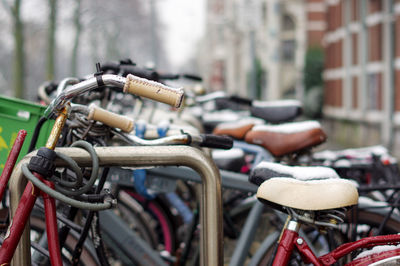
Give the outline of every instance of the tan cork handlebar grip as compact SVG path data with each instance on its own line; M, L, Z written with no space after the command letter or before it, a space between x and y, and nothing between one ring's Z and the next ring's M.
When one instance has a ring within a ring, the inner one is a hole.
M102 123L114 128L118 128L122 130L123 131L128 133L132 131L134 127L134 121L128 117L116 114L96 106L92 104L92 105L89 106L89 113L87 117L88 119L102 122Z
M129 74L126 79L126 82L123 91L127 93L133 94L155 100L156 101L168 104L177 108L180 107L183 99L184 93L183 89L176 89L157 82L152 81L145 79Z

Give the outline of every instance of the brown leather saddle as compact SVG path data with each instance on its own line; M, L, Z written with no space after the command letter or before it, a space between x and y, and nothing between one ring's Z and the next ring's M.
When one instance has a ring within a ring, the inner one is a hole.
M326 141L327 137L320 125L317 121L306 121L302 122L296 122L277 125L262 125L254 126L245 136L245 141L252 144L256 144L261 146L268 150L273 156L278 157L309 149Z
M262 124L262 120L257 119L253 119L249 118L251 119L244 119L236 122L232 122L222 123L216 126L212 133L218 135L227 135L235 139L242 140L245 136L248 131L249 131L256 125Z

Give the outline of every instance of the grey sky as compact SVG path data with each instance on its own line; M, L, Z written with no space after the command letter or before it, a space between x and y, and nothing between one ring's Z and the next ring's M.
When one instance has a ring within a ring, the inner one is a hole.
M186 58L191 54L195 53L196 45L204 32L205 24L205 17L206 1L204 0L155 0L161 21L166 24L168 36L165 36L166 45L166 49L169 58L174 67L178 67L184 63Z

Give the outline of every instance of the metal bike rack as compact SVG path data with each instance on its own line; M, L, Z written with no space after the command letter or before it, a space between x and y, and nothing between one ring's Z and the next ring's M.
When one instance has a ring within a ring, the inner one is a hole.
M201 228L200 243L200 265L222 265L223 261L223 254L222 243L223 239L222 214L221 183L219 171L212 160L204 151L188 146L170 146L140 147L124 146L122 147L96 147L95 149L98 155L100 166L146 167L157 166L186 166L191 168L200 174L202 181L202 198L200 202L200 224ZM26 184L26 180L23 176L21 169L21 165L29 162L29 159L37 152L32 152L23 158L15 168L12 175L10 185L10 209L12 218L18 205L21 196ZM30 265L30 229L28 224L21 239L13 258L12 265ZM77 148L57 148L56 151L68 155L73 159L81 166L91 166L91 160L89 154L84 150ZM56 161L56 165L61 167L66 165L61 161Z

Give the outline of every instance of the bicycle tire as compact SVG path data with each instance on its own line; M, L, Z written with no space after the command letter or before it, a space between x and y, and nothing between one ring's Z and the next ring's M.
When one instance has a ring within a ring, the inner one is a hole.
M157 237L150 229L152 222L149 217L145 217L146 213L139 214L135 212L123 200L119 200L117 207L113 210L114 214L118 216L126 223L129 228L137 234L137 236L149 244L152 249L157 249ZM126 256L126 254L122 252L111 237L104 233L101 234L105 250L106 256L102 259L106 259L109 265L136 265L137 262L132 260ZM139 204L139 203L135 201L135 204Z
M171 225L167 220L167 216L160 205L152 201L148 201L140 196L132 189L123 187L117 191L118 204L114 212L121 220L145 242L148 244L151 249L160 252L164 250L174 252L175 245L169 242L165 245L164 238L165 234L168 234L167 241L174 241L175 239L171 232L174 232ZM141 258L132 257L120 250L117 244L113 238L104 233L102 237L105 247L105 251L107 255L107 260L110 265L141 265ZM161 224L166 223L167 228Z
M138 215L132 212L128 206L122 202L119 202L117 208L118 214L124 221L128 223L129 227L137 233L142 239L148 243L155 249L157 245L157 237L151 228L151 222L152 224L151 218L144 214Z
M176 251L176 232L173 220L172 215L166 206L164 206L157 199L153 200L147 200L136 193L134 190L124 189L129 195L139 203L140 203L144 210L152 219L151 223L146 223L147 230L151 232L157 236L155 247L160 250L165 250L172 254ZM133 209L128 206L129 210L139 215L143 214L138 213ZM147 218L143 218L144 220L149 219Z
M374 228L378 227L383 219L384 215L383 213L372 210L359 210L358 215L358 225L366 225L363 229L359 231L360 235L358 235L359 238L367 236L365 233L369 235ZM254 257L257 257L257 261L252 260L249 265L254 266L261 266L269 265L272 263L277 243L273 244L275 245L265 246L260 245L265 249L263 250L258 250L257 253L263 256L259 256L255 255ZM391 217L388 221L384 229L382 234L395 234L399 232L400 228L400 220L397 218ZM342 259L338 263L339 266L347 262L345 261L353 259L349 257ZM342 233L338 230L334 230L336 231L335 237L342 238L344 237ZM292 258L289 265L302 265L295 262L296 258ZM340 240L340 242L347 241L344 239ZM344 224L346 227L346 220ZM370 225L370 228L366 227ZM336 243L339 245L340 243Z
M280 226L284 223L285 219L279 216L278 212L270 208L264 208L259 221L254 238L252 239L249 248L246 252L248 253L244 262L247 265L251 259L255 254L260 247L264 239L273 234L280 231ZM232 208L226 213L231 221L234 230L240 233L247 219L253 205L248 203L242 205L238 204L236 207ZM237 252L236 247L237 242L238 238L233 238L228 235L230 234L224 234L224 264L230 264L233 254L233 252ZM223 230L227 230L226 225ZM245 202L246 202L246 199L241 199Z
M37 239L32 239L32 234L31 235L31 241L37 240L46 229L45 221L43 217L39 214L33 211L30 220L30 224L31 230L37 234L33 234L33 237ZM79 235L75 235L71 232L68 236L64 245L62 248L61 252L63 259L63 264L69 265L71 264L67 257L71 257L75 246L79 239ZM95 254L94 250L90 250L84 247L81 254L79 264L77 265L88 266L92 266L99 265L96 254Z

